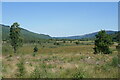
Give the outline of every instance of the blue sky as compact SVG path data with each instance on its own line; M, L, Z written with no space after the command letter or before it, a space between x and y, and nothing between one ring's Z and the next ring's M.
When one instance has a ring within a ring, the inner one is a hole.
M63 36L67 36L80 35L84 34L98 31L102 29L109 30L118 30L118 3L116 2L3 2L2 5L2 23L7 25L11 25L12 23L17 22L21 25L20 27L24 28L37 33L46 34L56 37L56 36L60 37Z

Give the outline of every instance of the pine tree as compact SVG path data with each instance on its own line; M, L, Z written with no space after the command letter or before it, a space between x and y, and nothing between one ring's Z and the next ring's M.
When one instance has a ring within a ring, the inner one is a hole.
M10 31L10 42L12 47L13 47L14 52L15 54L17 50L21 45L22 47L22 43L23 41L20 34L21 28L20 30L19 25L16 21L15 24L14 22L12 26L11 24Z
M102 53L107 54L112 53L109 48L109 46L111 46L113 44L112 39L105 31L106 30L101 30L101 32L100 30L96 36L95 45L94 49L93 47L95 55L97 53Z

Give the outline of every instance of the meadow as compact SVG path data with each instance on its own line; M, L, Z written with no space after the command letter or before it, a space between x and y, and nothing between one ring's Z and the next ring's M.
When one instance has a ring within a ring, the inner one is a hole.
M73 42L67 41L63 43L62 41L55 41L60 44L58 45L53 44L55 43L49 42L39 44L33 43L35 44L25 44L20 48L19 49L16 54L14 54L11 46L7 43L3 43L2 48L2 64L3 62L2 68L3 66L2 73L2 77L5 78L118 78L118 64L117 66L118 59L117 57L118 53L116 49L116 45L113 45L110 47L112 51L112 54L93 54L94 51L93 50L94 45L93 41L79 41L79 44L75 44L73 40ZM38 48L38 52L34 53L37 55L33 56L33 49L35 46L36 44Z

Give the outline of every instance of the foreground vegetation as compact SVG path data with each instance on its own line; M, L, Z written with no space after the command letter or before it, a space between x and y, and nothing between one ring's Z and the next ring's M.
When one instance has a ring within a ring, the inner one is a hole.
M21 36L19 25L18 23L14 23L10 28L10 33L9 38L8 40L4 40L2 47L3 47L2 53L3 53L2 59L3 63L3 67L2 71L3 73L2 77L7 78L118 78L118 61L119 63L118 56L117 57L118 53L119 46L118 44L114 42L115 43L112 42L113 40L110 35L109 35L104 31L106 30L101 30L96 36L95 41L83 41L75 39L74 40L58 39L47 39L44 41L37 41L28 42L30 41L25 42L23 40Z
M68 42L56 41L57 43L59 42L59 45L51 42L47 43L35 44L24 44L17 52L17 54L14 54L13 51L12 46L11 48L10 44L6 43L3 44L3 59L2 57L3 65L3 75L1 75L5 78L47 78L118 78L118 66L117 61L118 63L118 59L117 57L118 53L116 49L116 45L111 46L110 49L111 49L113 53L111 54L93 54L94 52L93 50L94 46L93 41L79 41L79 44L76 44L74 40L72 43L68 41ZM36 52L36 56L33 56L34 52L34 48L37 44L38 52Z

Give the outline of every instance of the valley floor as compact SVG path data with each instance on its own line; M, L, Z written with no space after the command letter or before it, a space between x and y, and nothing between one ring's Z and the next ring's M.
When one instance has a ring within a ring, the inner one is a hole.
M34 45L27 44L20 48L17 54L12 54L12 52L13 52L11 47L7 45L3 45L3 54L2 61L3 65L2 76L5 78L27 78L117 78L118 76L118 67L116 67L116 62L117 54L118 54L116 49L115 46L112 46L111 49L113 52L112 54L93 54L93 49L94 45L80 45L62 46L47 46L41 47L41 45L37 45L39 50L36 54L36 56L33 56L33 51Z

